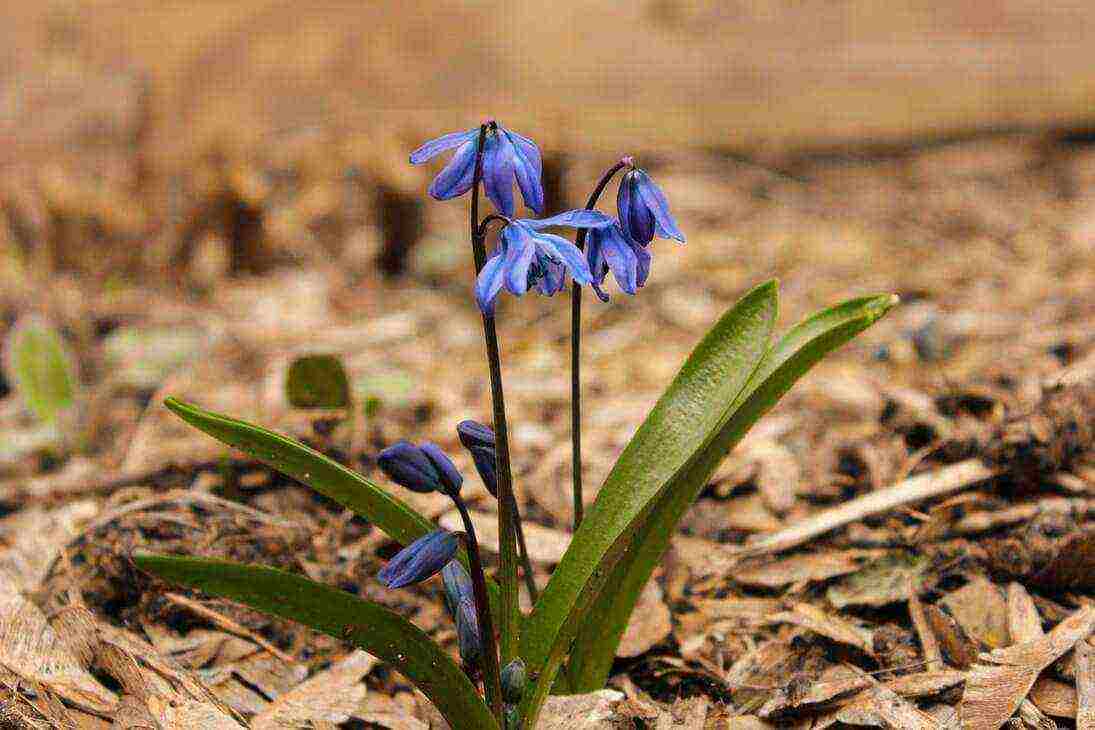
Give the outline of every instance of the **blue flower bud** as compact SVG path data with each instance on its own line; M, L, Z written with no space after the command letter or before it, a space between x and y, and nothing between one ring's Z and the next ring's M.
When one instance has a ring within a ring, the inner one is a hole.
M449 457L435 443L426 441L419 447L435 468L439 476L442 491L451 496L459 493L463 479L461 475Z
M501 686L503 698L507 704L517 704L521 702L527 679L526 665L522 659L517 658L506 665L501 672Z
M457 552L459 541L457 535L446 530L439 529L420 538L397 553L379 573L378 578L390 589L400 588L424 581L441 571Z
M452 494L458 493L462 484L462 477L452 462L436 444L425 442L420 446L416 446L406 441L400 441L381 452L378 457L378 466L396 483L415 492L426 493L436 491Z
M409 442L401 440L380 452L377 459L379 467L392 481L415 492L426 493L440 490L441 478L435 465L423 451Z
M461 600L470 599L474 601L474 587L471 579L467 571L459 561L451 560L442 571L442 577L444 589L444 599L446 608L451 616L455 618Z
M461 442L472 456L477 470L485 486L492 496L497 496L495 436L494 431L488 426L472 420L466 420L457 425L457 429Z
M668 199L646 172L638 168L633 168L623 176L618 189L617 206L620 226L629 239L641 245L649 244L657 233L659 237L676 239L684 244L685 239L669 209Z
M482 644L477 614L474 599L462 599L458 605L455 619L459 652L462 660L467 665L472 666L476 665L482 653Z

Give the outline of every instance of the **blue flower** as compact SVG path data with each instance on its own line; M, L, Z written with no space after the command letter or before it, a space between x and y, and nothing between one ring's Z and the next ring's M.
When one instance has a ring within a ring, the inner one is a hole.
M526 205L540 215L543 211L544 195L542 184L542 157L539 149L533 141L492 121L488 123L484 147L482 177L485 193L498 211L508 216L515 215L513 184L515 178ZM424 163L446 150L457 148L450 161L432 182L428 190L431 196L439 200L455 198L470 190L473 182L479 127L463 132L450 133L425 143L410 155L410 162L415 165Z
M587 235L586 254L592 277L592 287L601 301L608 301L609 297L601 288L610 269L621 290L631 295L644 285L648 276L652 257L648 247L639 244L627 237L617 221L611 227L590 230Z
M471 420L465 420L458 424L457 429L460 440L463 445L471 454L477 470L485 486L492 496L497 496L495 437L494 431L487 425Z
M585 256L573 243L559 236L542 232L546 227L559 226L596 229L612 225L614 219L598 211L572 210L546 219L516 219L508 221L499 237L500 243L479 274L476 285L476 296L480 309L487 314L493 314L495 300L503 286L515 296L521 296L534 285L543 294L550 296L562 289L567 272L577 284L589 284L592 278Z
M378 578L389 588L400 588L426 580L441 571L453 559L459 545L459 540L455 533L439 529L420 538L398 552L378 574Z
M416 446L402 439L378 454L378 465L394 482L413 491L423 493L438 491L448 494L457 494L462 486L462 477L451 460L436 444L425 442L420 446Z
M617 205L619 220L622 229L631 240L643 245L649 244L656 234L663 238L672 238L684 243L685 239L669 209L668 201L661 189L657 186L646 172L638 168L633 168L623 176L618 189Z

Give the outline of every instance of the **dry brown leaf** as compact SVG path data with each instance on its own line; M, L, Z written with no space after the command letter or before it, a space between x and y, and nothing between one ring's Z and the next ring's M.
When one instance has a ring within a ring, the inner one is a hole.
M671 614L664 600L662 589L656 581L650 580L643 588L617 649L617 656L627 658L636 657L646 652L666 638L672 630Z
M872 686L859 694L842 706L820 719L813 727L820 729L830 727L838 722L851 725L891 728L895 730L938 730L938 726L933 717L921 711L889 689L868 678Z
M942 668L942 655L937 638L930 625L925 608L917 593L916 581L909 577L908 584L908 611L919 640L924 661L928 667Z
M429 730L430 725L414 715L412 709L413 703L401 702L399 697L412 697L408 694L403 694L395 697L376 692L370 692L361 706L353 713L354 717L366 723L376 725L389 730ZM423 701L436 713L436 708L429 704L427 699Z
M1036 606L1029 593L1019 582L1013 582L1008 585L1007 596L1008 628L1012 643L1023 643L1041 638L1044 634L1041 619Z
M925 561L909 553L897 552L882 557L864 566L859 570L843 578L827 589L826 596L833 606L840 609L850 606L870 606L879 607L906 600L908 595L910 580L914 585L919 583L919 576L925 566Z
M792 683L785 687L780 687L773 691L768 700L755 713L762 718L769 719L786 713L799 712L816 706L830 703L870 686L870 680L860 672L843 665L835 665L827 668L803 689L798 683Z
M927 697L957 686L965 681L965 672L943 669L896 677L885 682L885 686L903 697Z
M306 728L310 722L320 720L338 723L344 722L355 712L366 696L366 686L360 681L379 662L373 657L359 649L327 669L316 674L279 697L253 719L251 724L252 730L275 730L279 728Z
M1076 644L1075 653L1075 665L1077 701L1076 726L1077 730L1095 730L1095 649L1089 640L1082 640Z
M1004 647L1010 643L1008 629L1008 613L1006 601L994 584L979 575L971 579L966 585L944 596L938 603L948 610L967 636L981 643L983 647L992 649Z
M981 656L988 663L975 666L969 674L960 707L963 728L967 730L996 730L1016 711L1029 692L1040 672L1075 646L1077 642L1087 637L1095 628L1095 606L1087 606L1077 611L1040 639L993 651Z
M807 553L788 557L754 566L739 566L732 575L735 582L742 585L776 589L788 585L805 582L820 581L857 571L866 554L862 551L850 550Z
M36 606L27 600L9 584L0 588L0 675L4 675L6 684L11 685L21 681L40 686L76 707L95 713L109 715L117 702L117 697L97 681L85 668L79 657L73 655L69 646L49 624Z
M1041 676L1035 683L1028 696L1042 711L1049 715L1072 719L1076 717L1077 711L1077 692L1074 686L1046 676Z
M808 629L840 643L851 645L869 654L873 654L873 637L871 631L834 615L828 614L812 604L798 603L789 611L784 611L776 614L769 619L769 623L787 623Z
M976 661L978 653L977 648L972 641L964 632L955 619L934 605L928 605L923 608L932 633L938 641L943 654L948 661L953 665L964 669L969 667Z
M593 693L578 695L553 695L548 697L544 705L539 724L538 730L618 730L616 706L625 697L622 693L609 689L603 689Z

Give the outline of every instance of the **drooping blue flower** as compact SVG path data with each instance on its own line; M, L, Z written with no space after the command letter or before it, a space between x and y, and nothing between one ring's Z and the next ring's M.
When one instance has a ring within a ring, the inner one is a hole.
M619 220L622 229L631 240L643 245L649 244L656 234L663 238L673 238L684 244L685 239L669 209L668 199L646 172L638 168L632 168L623 176L618 189L617 205Z
M595 229L612 225L614 219L598 211L572 210L544 219L515 219L508 222L500 233L499 244L480 272L476 285L476 296L479 306L484 313L492 314L497 296L503 287L516 296L521 296L533 286L549 297L563 288L565 276L568 272L577 284L588 284L593 280L584 254L572 243L561 236L542 232L546 227L557 226Z
M398 552L378 574L378 578L389 588L400 588L426 580L441 571L452 559L456 553L459 545L459 540L456 534L440 528L420 538Z
M533 141L492 121L488 123L484 147L482 177L485 193L499 212L508 216L515 215L513 184L515 179L526 205L538 214L543 212L544 196L542 184L542 157L539 149ZM457 148L449 162L432 182L428 190L431 196L439 200L455 198L470 190L473 182L479 127L467 131L447 134L425 143L410 155L410 162L415 165L424 163L447 150Z
M457 429L460 440L465 449L471 454L477 470L485 486L492 496L497 496L495 433L489 426L472 420L465 420L458 424Z
M413 491L423 493L438 491L448 494L458 493L462 484L462 477L451 460L435 443L424 442L420 447L402 440L380 452L378 456L378 465L394 482Z
M614 221L613 225L605 228L589 230L586 240L586 255L592 277L592 287L601 301L608 301L609 297L601 288L610 269L621 291L634 296L638 288L644 285L648 276L652 257L648 247L639 244L627 237L618 222Z

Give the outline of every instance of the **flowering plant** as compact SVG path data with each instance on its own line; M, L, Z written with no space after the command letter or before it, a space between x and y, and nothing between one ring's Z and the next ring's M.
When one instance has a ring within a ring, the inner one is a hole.
M421 164L452 148L456 152L428 188L431 196L444 201L470 192L470 234L493 405L493 426L463 420L456 429L489 493L498 500L499 563L492 577L485 571L474 528L461 494L463 476L437 444L400 441L381 452L377 464L394 483L416 492L437 492L453 500L463 520L464 532L441 530L387 490L303 444L253 425L168 398L166 406L192 425L296 479L360 515L403 546L377 577L393 590L441 575L446 607L456 626L460 665L412 623L387 608L298 576L267 568L192 558L136 554L136 565L163 578L235 600L351 642L393 665L425 694L454 728L492 729L534 728L547 694L592 691L603 686L638 595L668 547L676 526L724 457L797 380L827 354L867 328L897 302L891 294L854 299L814 314L774 341L777 285L769 281L747 292L705 335L624 449L586 514L582 495L580 341L582 286L589 284L605 302L604 283L610 270L621 290L634 295L650 275L650 247L655 236L685 242L662 189L627 156L604 173L584 207L547 218L515 218L514 182L527 206L539 214L544 206L541 153L533 141L490 120L476 129L441 136L411 153L411 163ZM495 304L502 289L518 297L533 289L549 297L561 291L571 281L572 331L572 421L574 538L545 587L537 587L524 546L522 522L513 489ZM620 172L616 218L595 209L608 184ZM533 608L526 616L519 608L519 579L522 574ZM482 188L497 211L480 219L479 195ZM488 257L486 243L490 226L498 224L497 245ZM544 229L563 227L577 230L574 242Z

